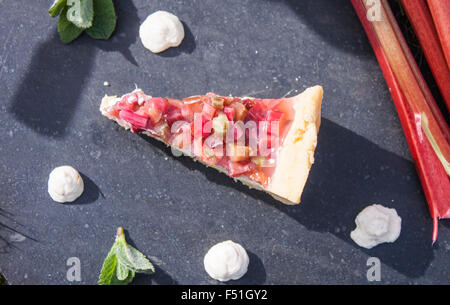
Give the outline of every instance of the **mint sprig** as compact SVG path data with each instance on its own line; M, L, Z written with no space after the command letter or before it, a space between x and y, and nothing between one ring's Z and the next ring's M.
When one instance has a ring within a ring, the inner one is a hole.
M126 285L132 281L136 273L141 273L154 274L155 269L151 262L139 251L133 247L127 244L124 234L123 227L118 227L115 242L104 261L100 274L98 284L101 285Z
M117 19L115 10L113 0L55 0L48 12L51 17L59 17L58 26L58 30L61 40L65 43L69 43L75 39L84 31L91 37L95 39L109 39L114 31L116 26Z

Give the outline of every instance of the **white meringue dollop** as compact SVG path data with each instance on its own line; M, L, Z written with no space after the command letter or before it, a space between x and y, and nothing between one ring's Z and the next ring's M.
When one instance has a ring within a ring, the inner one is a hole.
M62 203L67 202L71 202L77 199L83 193L84 189L84 184L82 179L78 171L70 166L61 166L56 168L50 173L48 183L48 192L54 201Z
M395 209L390 209L378 204L374 204L363 209L357 216L355 220L357 228L351 232L350 236L359 246L370 249L381 243L389 242L392 243L399 237L401 230L401 219L398 215Z
M247 271L249 262L249 258L247 252L241 245L230 240L228 240L217 244L210 248L204 258L204 266L207 273L213 278L220 281L236 280L242 277Z
M156 11L156 12L148 16L144 22L140 25L139 35L144 46L145 47L154 53L159 53L171 47L175 47L179 46L184 38L185 33L183 25L177 16L165 11Z

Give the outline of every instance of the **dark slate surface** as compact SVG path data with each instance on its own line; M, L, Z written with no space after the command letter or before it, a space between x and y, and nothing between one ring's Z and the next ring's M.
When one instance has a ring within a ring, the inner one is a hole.
M229 239L239 242L249 251L251 261L248 275L233 283L280 284L335 284L366 283L367 259L373 256L381 259L381 283L450 283L450 231L448 222L441 222L438 243L431 247L431 222L424 197L407 148L395 110L374 56L350 4L346 0L274 1L266 0L116 1L120 23L114 36L110 41L95 41L85 36L70 45L62 45L56 34L56 20L49 18L46 11L51 1L36 0L24 10L22 2L0 0L0 90L2 94L0 114L0 203L1 241L0 270L11 284L71 284L66 279L68 257L78 257L81 262L81 283L95 284L103 260L112 244L117 226L125 226L130 241L158 265L155 276L138 276L135 283L156 284L216 284L204 271L202 261L207 249L217 242ZM98 108L103 94L121 94L134 89L134 82L153 95L181 97L212 91L223 94L275 97L292 95L310 85L324 85L323 121L314 165L300 206L284 206L267 195L247 188L186 158L176 158L161 143L128 133L100 115ZM379 203L396 209L404 221L399 241L367 250L357 247L349 237L356 215L365 205ZM137 36L140 22L157 9L169 10L179 16L184 23L187 34L181 47L156 55L143 48ZM86 185L85 194L73 204L59 204L52 201L46 191L48 175L53 168L68 163L81 171ZM18 231L27 238L22 240L5 226ZM111 87L103 87L103 81L110 81Z

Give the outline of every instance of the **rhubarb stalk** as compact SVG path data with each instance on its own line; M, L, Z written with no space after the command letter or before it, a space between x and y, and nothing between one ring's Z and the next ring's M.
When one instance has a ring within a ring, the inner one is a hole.
M410 52L386 1L380 1L380 20L372 22L368 20L367 16L369 8L364 0L351 0L357 14L362 24L376 55L392 96L414 161L420 178L433 220L433 243L436 239L438 231L438 218L450 218L450 182L441 163L427 138L423 132L421 122L421 113L428 118L428 130L439 145L442 155L448 160L449 143L447 141L449 132L449 128L439 111L426 85Z
M428 6L431 12L440 40L446 59L448 69L450 69L450 0L427 0Z
M447 63L431 14L427 5L426 0L400 0L412 25L426 58L432 72L435 80L445 101L448 110L450 111L450 70Z

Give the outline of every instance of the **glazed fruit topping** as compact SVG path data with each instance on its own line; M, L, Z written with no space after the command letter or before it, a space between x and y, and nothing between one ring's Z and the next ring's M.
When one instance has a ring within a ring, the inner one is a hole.
M123 120L129 122L134 133L135 132L143 130L146 130L148 127L149 118L144 116L139 115L131 111L127 110L121 110L119 113L119 117Z
M278 100L266 100L246 98L223 97L210 93L204 96L192 96L182 100L158 97L154 98L146 95L139 90L123 97L120 102L110 108L109 113L129 123L133 132L148 132L177 147L189 151L208 164L221 166L227 170L230 176L235 177L244 175L255 182L265 185L270 181L270 172L264 169L274 165L277 148L281 139L282 132L286 125L289 116L287 108Z

